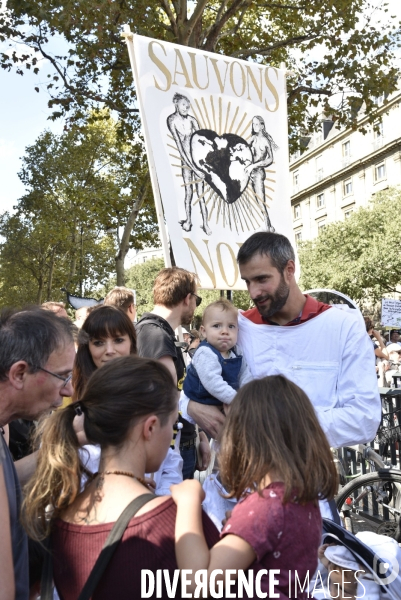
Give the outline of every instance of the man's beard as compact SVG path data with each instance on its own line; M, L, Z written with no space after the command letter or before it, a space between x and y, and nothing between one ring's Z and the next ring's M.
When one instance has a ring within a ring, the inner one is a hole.
M269 318L273 316L283 308L287 301L289 294L289 286L285 282L284 278L281 274L281 279L278 287L273 295L268 294L254 299L253 300L258 311L262 316L264 318ZM266 306L259 306L257 301L263 301L266 300L270 300L270 304Z
M186 312L188 313L183 313L181 317L181 324L183 327L188 328L191 324L194 315L194 311L193 310L191 311Z

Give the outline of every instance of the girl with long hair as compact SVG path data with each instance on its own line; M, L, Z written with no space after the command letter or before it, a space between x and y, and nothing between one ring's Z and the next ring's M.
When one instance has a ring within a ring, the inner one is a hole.
M258 571L266 569L268 574L261 574L261 590L269 595L269 569L276 569L277 586L273 590L283 598L291 598L291 593L299 598L306 597L307 590L294 592L295 574L302 583L309 571L311 576L316 569L322 529L318 500L322 498L332 499L337 490L337 474L329 446L308 397L299 387L279 374L252 381L241 388L232 403L223 428L219 458L221 480L230 497L239 500L221 534L221 540L209 551L202 532L201 508L204 492L197 481L186 481L172 488L172 495L177 505L176 536L176 557L180 569L207 569L208 575L217 568L222 570L221 580L225 579L225 570L253 569L254 578L258 580Z
M74 391L73 396L73 401L77 401L82 397L86 384L90 377L97 369L122 356L137 355L136 333L134 326L127 314L119 307L104 305L92 309L79 332L77 352L73 370L72 383ZM182 482L182 460L178 449L169 448L161 468L147 478L147 483L154 488L158 495L169 495L170 484ZM100 447L92 444L88 444L83 433L83 415L75 417L74 424L78 437L83 447L81 454L87 469L92 472L97 472L100 456ZM176 434L175 430L171 442Z
M177 417L177 392L175 384L167 368L157 361L130 356L114 359L95 371L88 381L78 402L52 414L44 424L36 471L26 488L23 515L24 526L32 539L39 541L50 535L55 585L62 600L77 600L113 526L124 510L133 500L150 493L144 481L144 473L158 470L170 444L174 423ZM173 580L173 572L177 567L174 554L174 539L175 505L170 497L153 496L131 519L119 544L93 595L93 600L141 598L141 569L168 569ZM79 443L73 424L76 413L82 413L85 436L90 444L99 445L101 449L99 472L89 477L85 489L81 491L81 479L86 470L80 458ZM208 543L216 541L217 534L209 519L205 515L203 523Z

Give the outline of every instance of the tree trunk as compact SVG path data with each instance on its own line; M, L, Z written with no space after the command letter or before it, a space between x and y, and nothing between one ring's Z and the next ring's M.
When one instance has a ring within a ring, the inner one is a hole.
M119 246L119 251L115 259L116 264L117 286L124 286L125 281L124 266L125 258L129 250L129 242L133 227L139 212L142 206L148 190L149 185L148 174L147 172L145 175L145 183L141 186L138 198L134 201L133 206L124 228L123 234Z
M36 301L38 305L41 305L42 303L43 288L44 286L43 278L44 277L40 276L38 282L38 286L37 297Z
M52 285L54 270L55 256L56 246L54 246L51 254L51 258L49 267L49 271L47 289L47 300L50 300L51 297Z
M83 297L83 260L84 262L83 253L83 227L81 224L80 235L80 281L79 286L80 292L80 296Z
M72 281L75 276L76 272L76 265L77 261L76 254L76 223L74 223L73 228L71 239L72 245L71 243L72 255L70 262L70 271L69 273L68 282L65 287L69 292L69 288Z

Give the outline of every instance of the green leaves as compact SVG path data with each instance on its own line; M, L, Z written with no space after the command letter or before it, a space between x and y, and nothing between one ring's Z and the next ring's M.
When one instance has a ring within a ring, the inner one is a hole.
M18 201L15 214L4 213L0 220L0 235L3 239L0 248L0 304L20 304L24 302L39 302L49 299L61 299L60 288L64 286L74 294L95 293L98 286L105 283L116 266L116 256L119 250L121 232L148 177L146 164L139 146L123 143L118 134L118 124L104 111L95 115L91 114L58 137L47 130L41 134L34 145L27 147L19 175L26 188L26 194ZM144 194L142 208L131 236L131 246L141 248L143 244L153 243L156 235L155 218L151 194Z
M366 103L367 113L374 115L375 108L372 97L390 93L396 88L397 72L394 63L394 49L400 41L400 24L387 18L385 5L380 9L374 9L367 0L344 0L267 2L199 0L195 2L162 0L152 4L141 0L129 0L122 2L103 0L64 0L62 10L57 0L45 0L39 3L8 0L9 17L0 16L0 39L12 37L38 51L52 64L57 87L49 82L50 102L56 116L67 115L73 120L94 107L107 107L120 115L121 123L120 134L131 138L140 126L127 50L120 33L123 24L128 23L133 31L142 35L275 66L284 61L294 75L288 79L289 123L292 145L301 130L315 125L307 110L310 106L334 115L338 125L351 126L355 115L353 107L343 100L343 92L359 98ZM64 56L55 57L51 50L54 34L62 36L67 46ZM20 59L2 54L1 66L11 69L14 61L34 64L32 56L27 55Z
M361 208L344 221L327 226L315 240L304 242L298 250L301 264L301 288L306 289L317 287L332 288L342 292L359 302L368 299L375 301L379 300L386 294L394 292L401 282L401 263L399 259L399 249L401 245L401 189L394 188L376 195L370 207Z

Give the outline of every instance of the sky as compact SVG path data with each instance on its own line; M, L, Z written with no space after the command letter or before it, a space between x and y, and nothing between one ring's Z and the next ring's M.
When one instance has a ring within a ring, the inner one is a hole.
M42 86L38 94L34 89L38 82L45 82L47 73L52 72L46 61L42 61L40 72L38 76L28 71L22 76L0 69L0 214L5 210L11 210L18 200L24 193L25 189L17 174L21 167L21 159L27 146L34 144L35 140L46 128L57 134L62 133L64 123L61 119L54 122L47 120L51 112L47 105L48 97ZM387 0L390 9L388 15L395 15L399 22L401 18L401 0ZM383 0L373 0L379 4Z

